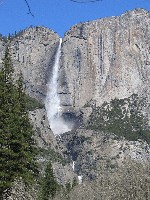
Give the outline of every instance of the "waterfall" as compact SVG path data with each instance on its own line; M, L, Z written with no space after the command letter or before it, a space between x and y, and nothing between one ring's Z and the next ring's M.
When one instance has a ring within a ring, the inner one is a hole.
M73 161L72 166L73 172L75 169L75 161Z
M82 178L83 178L81 174L80 176L79 174L78 179L79 184L82 184Z
M67 123L62 119L61 114L61 108L60 101L57 89L57 86L59 67L61 52L61 50L62 38L60 38L59 46L57 51L56 53L55 60L52 73L52 76L48 83L47 88L47 94L46 98L45 105L47 112L47 114L50 126L52 130L55 135L59 135L65 132L67 132L71 130L71 129Z

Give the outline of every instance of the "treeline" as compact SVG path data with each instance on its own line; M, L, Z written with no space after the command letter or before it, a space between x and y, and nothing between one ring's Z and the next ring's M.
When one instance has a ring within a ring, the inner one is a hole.
M13 76L13 68L9 51L9 47L6 47L1 70L0 71L0 148L0 178L1 182L0 183L0 198L2 198L3 193L9 194L9 191L15 179L21 177L24 181L26 183L32 182L38 173L38 169L36 161L37 150L34 142L33 135L34 133L28 117L27 101L27 96L24 91L23 86L23 80L21 72L20 76L14 85Z

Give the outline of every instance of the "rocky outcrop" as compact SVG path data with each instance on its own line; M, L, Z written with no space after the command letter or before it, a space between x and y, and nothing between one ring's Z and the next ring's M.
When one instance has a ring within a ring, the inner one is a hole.
M78 176L81 175L83 176L83 180L93 180L99 177L99 170L102 163L104 164L113 172L117 171L120 167L124 166L127 160L131 160L144 165L142 166L148 166L150 161L150 150L149 145L141 140L137 141L129 141L123 138L121 139L117 138L114 134L108 134L101 131L97 131L81 129L77 129L75 132L67 133L63 134L60 141L59 141L61 146L61 141L65 147L63 150L63 154L70 159L70 162L74 161L74 171Z
M20 180L15 180L13 184L13 186L10 192L10 195L9 196L5 195L3 196L3 200L37 200L38 198L39 192L38 194L37 186L36 184L34 188L32 184L32 187L27 186L22 180L23 179L18 179Z
M47 28L41 27L36 27L34 28L30 28L23 31L19 33L13 38L11 40L10 46L13 64L15 72L15 77L16 75L17 77L20 72L23 74L26 92L32 97L36 98L42 102L44 102L44 101L46 94L46 89L47 91L46 85L49 79L51 73L56 51L59 43L59 36L55 33Z
M143 166L135 162L126 160L125 165L117 171L113 173L109 171L109 167L104 169L108 169L103 171L104 166L103 165L103 161L101 166L99 169L99 176L97 180L98 181L85 182L81 185L77 186L70 194L70 200L77 200L75 199L82 200L86 199L93 200L121 200L128 199L147 200L149 197L149 175L148 177L149 170L144 168ZM64 198L60 198L61 200Z
M53 170L58 183L62 185L64 185L68 183L72 183L74 178L76 177L77 180L77 174L73 172L72 166L69 164L70 165L65 165L63 166L62 164L55 162L57 163L53 163Z
M0 37L0 69L2 65L2 59L4 54L5 48L5 42L3 38L4 37Z
M82 108L87 102L92 102L94 106L100 106L105 101L109 102L112 99L117 98L122 99L131 96L133 93L146 96L148 100L150 97L150 78L149 80L150 72L149 70L150 66L150 13L142 9L137 9L132 11L127 12L119 17L115 17L100 19L93 21L78 24L72 27L65 35L63 40L62 53L59 86L59 90L60 98L65 109L72 107L77 110Z
M34 137L37 143L37 146L41 148L46 148L44 149L50 148L54 150L56 150L57 143L54 135L51 129L50 130L49 122L48 122L46 110L44 108L42 109L38 109L29 112L29 117L33 126L34 131L35 129L35 133Z

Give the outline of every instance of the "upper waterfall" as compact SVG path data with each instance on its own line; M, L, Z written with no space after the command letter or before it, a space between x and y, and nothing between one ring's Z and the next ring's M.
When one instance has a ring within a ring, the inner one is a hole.
M61 108L60 101L57 89L57 84L59 72L59 66L60 62L61 50L62 38L60 38L60 40L57 52L56 53L55 60L53 68L52 76L49 81L47 87L47 95L45 103L46 108L47 112L48 120L49 120L50 126L52 130L55 135L61 134L63 133L71 130L71 127L68 126L70 125L66 123L61 116Z

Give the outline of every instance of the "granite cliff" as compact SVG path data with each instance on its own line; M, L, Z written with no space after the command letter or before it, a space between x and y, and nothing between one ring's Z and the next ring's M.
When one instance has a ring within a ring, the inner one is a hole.
M60 77L59 81L60 85L59 89L60 97L63 106L74 107L77 111L84 107L83 106L89 102L96 106L100 106L105 101L109 102L112 99L116 98L121 99L129 97L134 93L146 96L149 102L150 95L149 88L150 81L149 78L150 73L149 69L150 61L149 45L150 37L150 30L149 26L150 20L150 13L142 9L138 9L136 10L130 11L118 17L105 18L103 19L92 21L75 25L66 33L63 39L62 56L62 63L60 71Z

